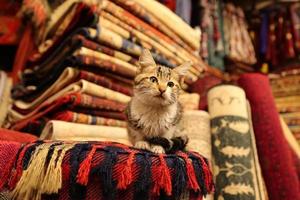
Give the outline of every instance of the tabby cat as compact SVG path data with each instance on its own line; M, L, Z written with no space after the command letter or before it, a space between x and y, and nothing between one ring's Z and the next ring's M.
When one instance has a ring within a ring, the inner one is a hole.
M187 136L182 133L177 127L182 116L182 107L178 100L178 96L181 91L180 82L188 70L191 65L190 61L185 63L172 69L167 67L156 64L149 50L145 49L139 59L139 66L137 74L134 80L134 94L127 107L128 129L129 137L136 148L149 150L155 153L164 153L173 150L184 148L188 140Z

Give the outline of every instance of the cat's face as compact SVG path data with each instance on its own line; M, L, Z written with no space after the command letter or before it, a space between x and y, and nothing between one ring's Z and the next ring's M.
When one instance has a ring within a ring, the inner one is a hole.
M173 69L164 66L158 65L155 63L150 52L148 50L144 50L139 62L140 64L139 72L135 78L135 82L134 89L135 97L139 98L141 101L147 104L165 105L169 105L173 104L177 102L177 98L181 89L179 82L181 77L184 76L190 66L190 63L186 63Z

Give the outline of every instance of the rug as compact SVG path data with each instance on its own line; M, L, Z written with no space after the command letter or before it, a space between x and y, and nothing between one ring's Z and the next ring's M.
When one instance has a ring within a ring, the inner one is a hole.
M252 118L258 153L263 175L267 188L269 199L275 200L284 199L300 199L300 187L295 166L294 166L290 149L286 140L284 137L279 119L279 115L276 109L269 82L267 77L263 75L254 73L252 74L245 74L241 76L238 82L240 86L244 89L251 106Z
M14 198L31 199L41 199L42 195L46 198L57 199L120 199L124 200L135 199L178 199L182 195L184 191L188 191L190 199L201 199L204 194L211 193L213 188L212 177L206 159L197 153L189 152L179 152L167 155L163 154L155 154L145 151L138 150L118 143L96 142L56 142L38 141L34 143L29 143L22 146L20 143L6 142L0 142L0 165L2 170L0 172L0 192L4 189L10 189Z
M261 179L260 168L256 154L255 138L251 134L251 123L248 117L247 104L244 91L239 87L231 85L218 85L209 90L208 95L208 106L211 119L212 146L213 160L213 172L215 178L216 190L214 195L215 199L241 200L252 199L266 199L265 192L261 190L262 178Z
M122 143L128 145L132 145L128 137L127 130L126 128L98 125L92 125L75 123L56 120L52 120L47 123L40 136L40 139L50 140L73 141L106 141L117 142Z

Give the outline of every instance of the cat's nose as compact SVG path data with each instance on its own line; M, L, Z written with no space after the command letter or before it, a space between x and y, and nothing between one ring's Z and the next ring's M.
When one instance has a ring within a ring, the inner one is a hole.
M162 93L163 93L167 90L165 88L159 87L159 91Z

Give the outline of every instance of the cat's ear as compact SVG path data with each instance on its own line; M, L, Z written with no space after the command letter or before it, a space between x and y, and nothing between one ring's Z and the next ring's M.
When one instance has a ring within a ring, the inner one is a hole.
M142 70L149 67L155 67L156 65L156 64L152 56L151 52L147 49L143 49L142 53L139 58L140 71L144 71Z
M179 75L180 76L185 76L187 73L189 69L192 65L192 63L193 62L190 61L186 62L174 68L173 71Z

